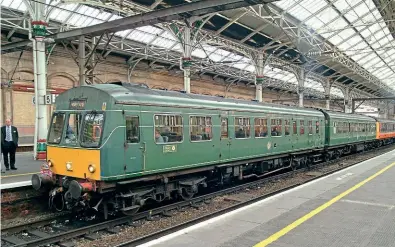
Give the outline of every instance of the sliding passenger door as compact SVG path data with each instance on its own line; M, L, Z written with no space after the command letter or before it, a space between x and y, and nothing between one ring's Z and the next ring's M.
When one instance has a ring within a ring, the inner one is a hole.
M142 143L142 138L140 128L141 123L141 119L140 114L136 112L132 114L127 113L126 112L124 116L125 120L125 145L124 152L125 166L124 168L126 173L141 172L144 168L144 163L145 143Z
M222 160L226 160L230 158L230 149L231 141L229 129L229 121L228 112L223 112L220 117L220 134L219 139L220 137L220 150L219 159Z

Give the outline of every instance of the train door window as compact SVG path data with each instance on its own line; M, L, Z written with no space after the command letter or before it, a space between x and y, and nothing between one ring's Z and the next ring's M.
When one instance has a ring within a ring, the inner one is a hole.
M304 135L305 130L304 129L305 125L304 127L304 120L300 120L300 135Z
M333 122L333 133L336 134L337 133L337 129L336 122Z
M203 141L210 141L212 138L212 124L211 117L207 116L191 116L190 119L190 139L192 142Z
M293 134L296 135L297 135L297 122L295 121L293 121Z
M261 118L255 118L254 120L255 136L256 138L267 137L268 135L267 119Z
M81 123L81 114L77 113L71 113L69 114L68 123L66 128L65 143L67 144L76 145L80 129Z
M183 121L182 116L169 114L170 115L155 115L154 118L155 123L154 138L156 143L169 143L182 142L183 140Z
M308 122L308 129L309 133L308 131L309 135L311 135L313 134L313 129L312 122L310 119Z
M290 134L290 120L286 120L288 119L284 120L285 126L284 125L285 129L285 136L291 135Z
M140 139L139 128L139 117L137 116L126 116L126 139L127 143L139 143Z
M319 121L316 121L316 132L318 135L319 131L319 125L320 125Z
M348 123L348 132L351 132L352 130L352 124L350 123Z
M271 136L281 136L282 134L282 120L280 119L272 119L271 122Z
M227 139L228 137L228 118L223 117L222 119L221 117L221 139Z
M251 129L250 122L250 118L235 117L235 138L239 139L246 138L250 138L250 133Z

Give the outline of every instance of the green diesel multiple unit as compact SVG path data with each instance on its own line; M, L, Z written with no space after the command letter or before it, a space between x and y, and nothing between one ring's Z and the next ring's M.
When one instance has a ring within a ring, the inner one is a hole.
M167 91L150 89L143 85L125 83L111 83L73 88L58 96L47 141L47 167L38 175L32 178L33 186L38 189L50 187L53 191L52 197L62 197L69 205L85 207L100 206L107 212L111 210L129 212L135 212L149 200L158 201L177 196L187 199L198 192L199 187L222 184L237 180L263 176L280 169L290 168L294 169L323 159L331 159L348 152L372 147L371 143L375 140L375 119L365 116L337 113L313 109L286 106Z

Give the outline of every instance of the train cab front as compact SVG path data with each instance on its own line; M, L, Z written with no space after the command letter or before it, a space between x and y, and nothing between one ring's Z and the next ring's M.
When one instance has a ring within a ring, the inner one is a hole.
M88 207L97 189L97 183L100 179L100 148L104 117L103 113L90 111L68 112L57 111L53 114L47 140L47 160L41 167L40 173L32 176L32 185L34 189L49 192L49 206L57 211L68 210L77 207Z

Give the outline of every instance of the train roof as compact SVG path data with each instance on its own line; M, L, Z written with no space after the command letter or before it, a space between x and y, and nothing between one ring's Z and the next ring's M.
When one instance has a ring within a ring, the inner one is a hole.
M113 98L115 104L134 105L169 106L182 108L211 109L242 111L246 111L246 109L251 112L255 111L260 112L264 111L289 114L290 112L305 115L324 116L318 109L313 109L275 104L269 103L244 100L232 99L214 96L210 96L186 93L174 91L170 91L154 89L150 89L143 84L116 82L111 83L98 84L83 86L74 89L74 90L85 89L95 89L107 93L109 97Z
M327 110L321 109L320 110L330 118L342 119L351 120L358 120L367 121L376 122L376 119L370 116L359 114L354 114L339 112Z

